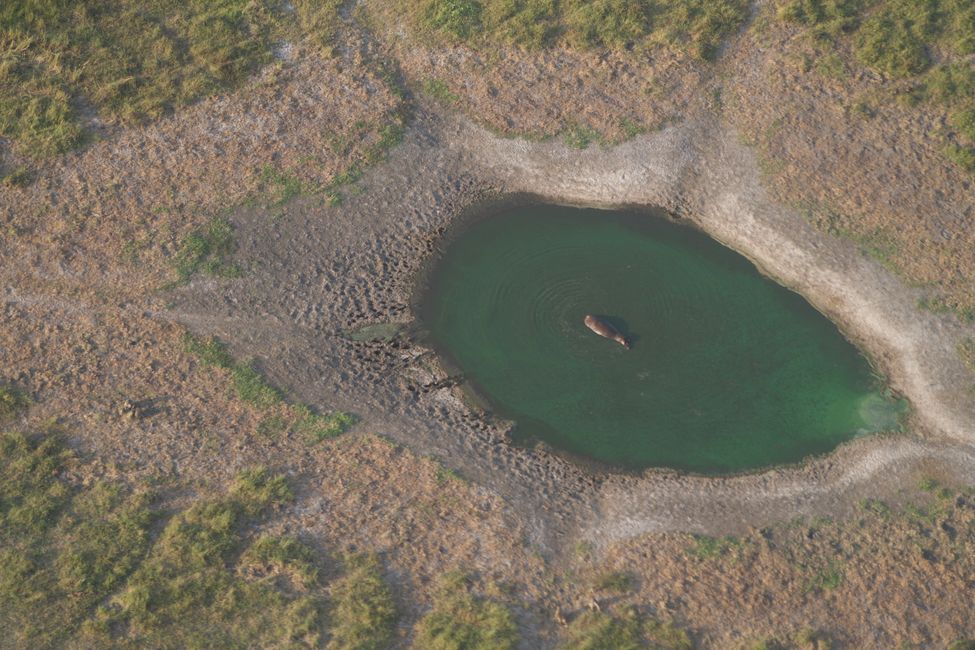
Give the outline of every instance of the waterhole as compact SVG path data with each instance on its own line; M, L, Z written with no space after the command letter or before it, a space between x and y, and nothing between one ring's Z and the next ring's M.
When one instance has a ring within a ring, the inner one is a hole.
M724 474L791 462L828 451L857 435L896 428L900 405L887 397L869 362L832 323L803 298L760 274L751 262L702 233L654 214L537 205L512 209L476 221L453 239L433 269L421 302L421 317L435 347L495 412L515 422L514 437L525 444L540 440L573 456L623 468L667 467L707 474ZM631 347L597 335L583 324L588 313L614 328Z

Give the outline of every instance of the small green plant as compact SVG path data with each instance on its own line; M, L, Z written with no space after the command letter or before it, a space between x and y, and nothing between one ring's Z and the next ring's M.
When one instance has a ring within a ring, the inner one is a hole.
M832 643L829 637L825 634L819 631L809 628L805 628L798 633L795 638L798 646L805 650L831 650Z
M975 338L970 337L963 340L958 346L958 352L963 361L974 374L975 372Z
M441 31L459 40L466 40L476 33L481 24L483 5L477 0L426 0L423 6L423 19L430 28Z
M690 650L692 645L687 633L671 623L643 616L633 607L627 607L619 614L589 611L584 613L571 622L568 631L568 640L562 650L641 650L648 647L660 650Z
M950 160L967 172L971 173L975 173L975 146L965 146L953 143L944 148L944 155Z
M30 401L26 395L22 391L15 387L10 385L0 385L0 420L11 417L23 411L30 405Z
M623 118L620 122L620 129L623 134L624 140L630 140L646 132L646 128L629 118Z
M949 644L947 650L975 650L975 639L959 639Z
M443 80L434 78L430 78L425 81L423 85L424 92L429 96L443 104L448 105L454 104L460 99L458 95L454 94Z
M243 569L262 574L287 577L293 586L301 590L306 590L317 586L319 578L319 571L314 553L310 548L294 538L286 537L276 537L264 535L251 544L240 558L240 565Z
M458 472L452 468L447 467L438 462L435 474L435 480L438 486L444 486L452 481L465 482L463 477Z
M266 409L284 404L285 397L282 391L268 382L250 362L239 362L233 358L225 344L215 337L199 338L187 332L182 338L185 351L198 358L203 365L228 370L233 383L234 392L238 398L259 408ZM312 442L318 442L341 435L358 421L354 415L337 411L325 414L317 414L304 404L295 404L288 407L291 417L290 424L281 415L276 413L262 419L257 428L259 434L268 437L273 437L290 429Z
M493 600L473 595L467 576L462 573L455 571L444 575L435 596L432 610L423 616L417 624L415 640L412 647L418 650L509 650L514 648L518 641L517 629L509 611L504 605Z
M266 195L265 208L277 208L289 202L304 192L303 184L295 175L276 168L271 165L265 165L260 172L261 191Z
M21 165L6 173L2 178L2 183L9 187L16 187L23 188L29 186L33 181L33 175L30 170L26 165Z
M242 401L247 402L261 408L267 408L281 403L285 400L283 393L276 387L268 383L261 373L253 367L252 361L236 363L230 370L236 394Z
M892 514L892 510L888 504L878 499L869 498L861 501L859 503L860 508L867 512L869 512L882 518L889 518Z
M563 138L566 145L574 149L583 150L587 149L593 142L598 142L600 138L600 134L590 127L583 125L575 124L566 129Z
M814 572L805 585L805 591L827 591L839 588L843 584L844 575L841 566L836 561L830 560L826 566Z
M596 579L594 585L597 589L605 591L612 591L618 593L625 593L629 591L633 588L633 576L627 572L619 571L610 571L600 574Z
M331 639L327 647L330 650L383 650L390 646L398 616L391 592L381 576L381 568L377 558L372 555L351 555L345 558L345 574L332 586L331 593L332 608L331 621Z
M975 108L969 108L957 112L952 115L951 120L952 125L958 130L961 135L970 141L975 142Z
M173 262L179 282L186 282L196 273L201 270L212 276L227 277L239 277L242 273L241 268L230 260L235 248L232 224L223 217L215 217L206 224L188 234L181 244Z
M343 434L357 422L357 418L350 414L338 411L326 414L315 414L307 406L299 405L294 407L300 415L295 425L297 432L313 443L337 437Z
M741 541L733 536L714 537L703 535L693 535L693 545L690 550L690 554L695 557L701 560L715 558L721 556L733 550L741 548Z

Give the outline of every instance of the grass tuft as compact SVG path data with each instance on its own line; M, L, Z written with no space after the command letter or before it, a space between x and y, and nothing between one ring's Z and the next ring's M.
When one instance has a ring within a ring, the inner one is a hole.
M516 647L518 640L518 633L510 612L504 605L493 600L475 596L472 592L467 577L462 573L455 571L445 575L435 596L432 610L422 617L416 627L416 636L412 647L421 650L507 650Z
M390 589L382 579L380 565L375 555L350 555L345 559L346 573L332 585L331 593L332 609L331 613L332 637L327 647L330 650L383 650L390 646L398 616Z
M485 49L500 41L531 49L562 45L582 49L605 48L615 49L631 47L640 42L663 44L687 52L702 60L710 60L715 57L723 40L737 30L748 17L748 3L744 0L674 0L653 2L644 0L424 0L418 10L411 4L400 0L403 11L424 30L440 34L449 40L463 42Z
M8 385L0 385L0 420L6 419L18 414L27 409L30 405L30 401L26 394L14 386Z
M686 632L668 622L664 622L641 615L635 607L627 607L618 615L606 612L585 612L571 623L568 632L569 639L563 649L568 650L599 650L612 648L614 650L641 650L648 647L660 650L690 650L692 645Z
M144 1L128 0L72 2L68 0L9 0L0 6L0 135L15 140L22 152L38 158L66 152L84 143L85 135L79 108L87 103L103 116L131 125L155 118L207 96L234 88L273 58L273 45L282 39L308 38L328 53L338 25L339 0L294 0L289 11L276 0L152 0Z
M212 276L223 277L239 277L242 273L241 267L229 260L235 249L234 233L232 224L226 218L216 217L203 226L191 232L182 242L173 262L179 282L186 282L200 270Z

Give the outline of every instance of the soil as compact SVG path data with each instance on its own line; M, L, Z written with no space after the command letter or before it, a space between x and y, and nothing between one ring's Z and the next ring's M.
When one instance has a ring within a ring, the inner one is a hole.
M401 646L442 572L458 566L506 588L530 647L553 647L560 632L550 612L580 610L599 571L622 566L637 577L637 588L623 598L599 594L606 604L633 602L687 626L703 647L731 647L749 639L815 625L849 647L929 646L972 635L972 565L946 559L955 544L969 553L975 537L968 500L930 527L875 518L860 526L864 499L907 505L928 499L915 489L922 476L967 486L975 475L975 393L957 347L975 328L953 315L917 309L931 287L913 286L856 246L811 225L798 200L821 192L848 213L852 228L898 232L897 268L964 302L970 289L973 195L970 182L942 162L924 126L933 117L888 106L879 120L847 127L839 114L820 109L849 94L775 65L791 41L737 39L714 70L661 55L648 63L613 54L499 52L491 66L462 49L439 51L392 41L379 22L377 41L351 28L340 58L326 61L300 49L231 96L214 98L139 130L105 126L100 140L78 153L35 166L36 182L27 188L0 187L2 319L0 349L1 378L27 389L35 404L17 426L36 429L55 419L98 469L91 476L124 476L202 493L217 488L243 467L262 463L289 472L299 492L295 505L269 524L335 553L350 548L379 550L405 613ZM511 426L472 406L414 329L413 291L449 229L496 202L535 199L596 206L658 206L751 258L765 273L807 297L868 353L913 408L907 434L862 438L802 465L729 478L703 478L658 470L627 476L592 469L541 448L519 449L506 440ZM362 421L347 437L313 446L289 435L268 438L257 432L267 413L233 398L225 371L204 368L181 348L183 329L222 338L297 402L355 413ZM397 60L407 81L440 78L461 98L451 108L417 96L405 141L332 207L314 193L277 206L261 172L268 164L316 187L356 162L409 101L393 93L376 64L386 56ZM172 258L183 236L219 212L236 226L240 279L195 278L172 288ZM610 134L632 110L645 126L668 126L613 146L576 150L557 140L539 142L502 138L464 116L471 113L495 128L550 135L582 119ZM751 550L699 561L687 533L742 536ZM836 588L805 588L812 570L834 556L842 558L845 580ZM406 333L387 341L354 341L347 334L369 324L406 324ZM789 105L794 120L771 137L763 128ZM912 556L919 536L938 544L933 561ZM643 92L647 77L664 79L664 100ZM814 517L832 517L842 522L810 532ZM761 131L767 134L755 149L743 143ZM767 155L784 163L770 176ZM3 161L17 162L4 144Z

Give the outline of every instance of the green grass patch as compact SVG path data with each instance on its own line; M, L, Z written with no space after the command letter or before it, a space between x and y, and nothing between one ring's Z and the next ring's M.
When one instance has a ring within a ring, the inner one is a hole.
M233 225L226 219L221 217L215 217L205 224L189 233L181 243L177 252L173 259L173 263L179 282L186 282L195 274L200 271L216 277L239 277L242 273L242 269L230 259L236 248Z
M688 52L703 60L714 59L723 40L740 28L748 15L748 3L743 0L422 0L419 5L400 1L401 11L425 32L485 49L500 41L531 49L560 45L581 49L606 48L617 49L640 44L662 44Z
M344 433L358 421L356 417L350 414L342 412L334 412L326 414L314 414L307 406L299 405L293 408L299 413L299 417L294 426L297 432L313 443L337 437Z
M589 126L576 124L569 127L563 134L563 140L567 146L574 149L581 150L586 150L593 142L600 142L601 138L600 134Z
M618 593L626 593L633 589L634 583L633 576L627 572L619 571L609 571L601 574L597 577L594 583L595 588L604 591L610 591Z
M281 390L269 383L253 365L252 361L238 362L230 353L226 345L216 337L200 338L186 332L183 337L183 344L186 352L196 357L205 366L218 368L229 372L235 395L240 399L261 409L286 406L286 414L274 413L262 419L258 424L257 433L265 437L272 438L289 431L293 431L312 443L341 436L359 420L353 415L338 411L322 414L316 413L305 404L285 404L285 395Z
M248 547L244 531L270 509L293 499L284 478L259 468L241 474L225 497L197 502L171 518L146 558L127 580L125 586L100 609L87 631L92 641L106 643L120 639L131 645L154 647L260 647L314 644L320 641L323 600L306 589L317 581L317 573L311 565L312 553L293 540L261 538ZM281 576L288 578L288 587L281 585ZM243 569L259 567L257 572Z
M975 146L960 145L955 143L950 143L944 149L944 155L958 166L967 172L975 174Z
M504 605L494 600L477 596L472 593L467 577L462 573L455 571L444 576L435 596L432 610L422 617L416 627L416 636L412 647L418 650L508 650L516 647L518 640L518 632L510 612Z
M424 93L441 103L447 105L451 105L455 103L459 100L459 96L452 92L443 80L435 78L431 78L424 81L423 86Z
M345 560L345 574L331 586L331 639L327 647L330 650L383 650L391 645L398 616L391 592L381 576L381 567L375 555L349 555Z
M131 125L155 118L207 96L234 88L255 71L273 59L273 46L281 39L310 38L327 51L338 25L338 1L295 0L290 11L274 0L145 0L10 0L0 5L0 135L15 140L22 152L37 158L65 152L84 142L85 133L80 114L82 104L93 105L100 114Z
M568 629L568 641L562 646L563 650L642 650L646 648L653 648L661 650L690 650L693 646L686 632L669 623L641 615L634 607L628 607L619 615L603 612L586 612L573 620Z
M975 107L971 107L955 113L951 116L951 123L963 137L970 141L975 142Z
M965 58L975 53L975 5L969 0L787 0L779 9L779 19L801 25L813 46L817 69L829 76L835 76L854 62L892 78L909 82L907 90L898 91L907 103L931 102L948 111L959 140L947 143L943 150L946 157L970 173L975 173L975 68ZM850 44L854 61L843 61L836 52L841 40Z
M5 640L17 647L45 647L65 645L69 638L76 635L97 604L122 584L149 548L149 527L152 521L148 495L101 482L81 489L71 486L61 478L75 460L55 433L28 436L8 432L0 438L0 627L9 633Z
M693 543L689 551L692 556L704 560L719 557L733 551L740 549L742 545L739 539L731 536L713 537L705 535L693 535Z
M10 187L24 188L30 185L33 181L34 177L30 169L25 165L21 165L4 174L0 180L5 186Z
M23 391L12 385L0 385L0 420L9 418L22 412L28 408L30 404L30 400Z
M362 650L387 648L392 640L396 614L390 590L381 577L378 563L373 556L350 556L326 599L320 577L321 557L297 539L250 533L270 512L292 501L292 492L284 478L261 467L239 473L225 494L198 499L176 512L160 511L149 493L117 483L72 484L64 478L79 468L79 461L55 433L28 436L8 432L0 437L0 628L5 630L4 642L12 647L141 647L166 648L257 647L278 648L321 647ZM331 639L326 647L326 620Z
M804 589L806 592L815 591L827 591L834 590L840 587L844 580L844 574L841 565L837 562L831 560L826 566L815 571L807 580Z
M278 208L304 193L304 187L300 180L294 175L286 171L278 169L270 165L266 165L261 169L260 178L260 191L266 198L264 203L266 208Z

